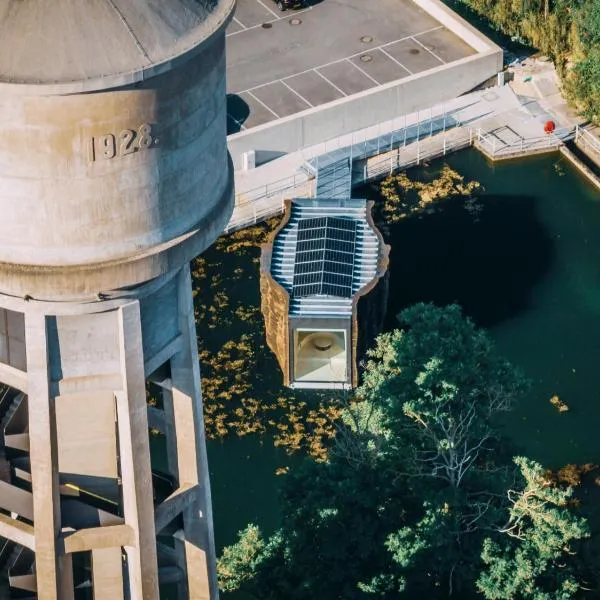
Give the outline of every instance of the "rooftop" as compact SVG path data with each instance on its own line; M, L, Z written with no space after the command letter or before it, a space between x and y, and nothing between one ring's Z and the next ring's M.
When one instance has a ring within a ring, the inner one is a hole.
M478 53L473 48L410 0L347 0L343 2L311 0L308 9L279 12L274 0L238 0L235 14L227 30L227 58L229 134L247 129L444 65Z
M174 62L191 56L201 43L227 24L235 0L86 0L38 0L34 1L4 0L0 4L0 90L8 89L6 84L18 84L16 91L23 91L23 86L28 85L27 93L36 93L31 87L52 86L51 93L68 93L100 89L133 83L170 69Z
M346 317L352 315L352 299L362 287L368 284L377 274L377 266L380 253L379 240L367 220L368 206L366 200L345 198L292 199L290 220L274 239L271 267L272 274L276 281L286 289L291 296L290 316L317 316Z

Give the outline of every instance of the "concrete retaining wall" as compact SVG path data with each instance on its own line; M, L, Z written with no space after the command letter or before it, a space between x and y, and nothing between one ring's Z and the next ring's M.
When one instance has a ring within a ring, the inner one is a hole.
M444 4L438 0L413 0L413 2L428 13L465 42L479 52L485 52L494 49L501 52L501 48L490 40L478 30Z
M502 69L502 50L495 47L482 53L418 74L352 96L301 112L291 116L229 136L228 143L235 169L242 169L242 153L249 151L289 153L313 145L419 110L428 108L469 91Z
M229 136L228 143L235 169L242 169L242 154L253 149L260 156L277 156L330 140L418 110L427 109L470 91L503 69L503 50L438 0L413 0L416 4L476 50L478 54L420 73L320 106Z

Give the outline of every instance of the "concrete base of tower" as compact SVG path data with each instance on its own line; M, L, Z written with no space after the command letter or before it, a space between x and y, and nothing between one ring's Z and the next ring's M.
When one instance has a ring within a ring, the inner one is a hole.
M39 600L73 599L75 587L84 583L92 587L95 598L157 599L160 575L178 582L181 598L214 600L217 595L210 489L205 442L190 270L187 264L129 292L126 297L93 302L43 302L0 295L0 380L15 390L0 399L0 419L4 442L3 454L13 468L0 474L0 536L14 541L22 551L12 584L37 592ZM168 472L158 479L152 470L149 441L149 421L166 436ZM161 392L148 403L148 378L158 381Z

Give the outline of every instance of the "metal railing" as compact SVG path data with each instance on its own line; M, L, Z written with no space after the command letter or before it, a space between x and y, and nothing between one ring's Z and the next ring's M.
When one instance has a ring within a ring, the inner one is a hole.
M255 224L284 212L284 199L296 197L312 197L314 193L315 181L304 173L296 173L292 175L242 193L236 194L234 210L232 216L225 229L225 233L229 233L250 225Z
M518 139L507 141L502 140L491 132L484 133L479 127L476 132L476 139L481 149L487 154L493 158L505 156L518 156L536 152L536 151L557 149L567 140L573 137L575 132L573 128L560 128L551 133L541 136L526 138L515 134Z
M574 139L577 144L583 145L591 149L600 155L600 140L596 136L586 129L577 125L575 129Z
M582 128L561 128L543 136L525 138L514 132L515 140L505 141L493 133L463 126L455 119L452 123L446 113L436 114L432 111L426 121L414 123L404 122L404 129L383 133L376 138L366 139L365 134L349 137L349 146L342 146L339 140L325 146L326 153L348 150L352 168L354 158L362 158L362 169L357 171L356 167L352 169L352 185L365 183L391 174L395 171L409 168L477 143L478 147L491 158L521 156L545 150L558 149L567 139L583 139L600 153L600 140ZM306 172L301 172L236 195L236 206L224 233L229 233L283 213L285 198L314 197L317 180ZM312 162L317 171L320 166L318 158Z
M435 135L429 138L419 140L408 146L402 146L398 148L380 156L375 156L365 161L360 176L354 171L354 183L366 183L390 175L395 171L417 166L423 162L444 156L451 152L471 146L473 142L473 131L469 129L460 130L456 129L452 133Z

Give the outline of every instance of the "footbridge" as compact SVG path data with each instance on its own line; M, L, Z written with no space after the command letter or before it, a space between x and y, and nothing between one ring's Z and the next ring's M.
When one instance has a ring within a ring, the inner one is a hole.
M225 232L229 232L254 224L283 212L285 198L307 197L350 198L353 188L393 173L471 146L475 147L492 160L505 160L538 153L556 151L575 135L575 128L570 126L557 127L552 134L544 134L544 123L555 118L537 102L520 98L507 86L498 86L467 95L424 111L418 111L370 128L350 134L280 158L249 173L240 173L235 210ZM251 187L252 175L265 178L265 184ZM276 177L283 172L292 173L286 177Z

